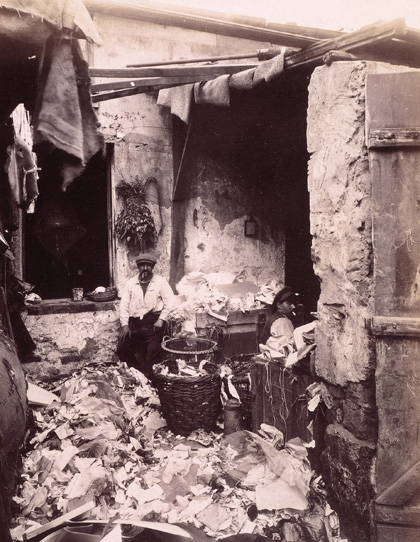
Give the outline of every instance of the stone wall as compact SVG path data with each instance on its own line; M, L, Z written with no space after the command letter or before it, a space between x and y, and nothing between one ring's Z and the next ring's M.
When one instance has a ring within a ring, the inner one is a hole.
M115 310L102 310L94 312L84 312L65 314L24 315L25 325L37 344L37 353L42 357L42 363L36 362L25 365L27 372L33 373L50 378L60 374L71 374L73 369L90 363L108 363L113 361L119 328L117 305L115 301Z
M372 316L374 310L373 287L373 273L371 177L365 137L365 85L367 73L398 71L398 67L366 62L338 62L315 70L310 82L307 135L310 157L309 166L310 216L313 239L313 258L315 271L321 282L321 293L318 305L319 323L316 333L316 371L322 383L324 401L328 409L323 460L324 473L342 511L357 519L358 540L369 540L369 527L371 502L375 491L375 462L378 426L375 392L375 376L376 360L373 342L365 325L366 319Z

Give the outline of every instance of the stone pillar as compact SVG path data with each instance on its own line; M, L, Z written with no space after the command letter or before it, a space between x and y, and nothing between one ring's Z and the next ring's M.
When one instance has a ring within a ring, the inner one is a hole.
M323 399L328 411L328 424L325 434L325 446L322 456L323 473L344 517L350 517L358 540L369 540L370 507L374 492L373 476L378 426L375 399L375 353L365 322L373 313L373 284L372 275L373 257L371 233L371 181L365 137L365 80L371 65L365 62L339 62L314 70L309 89L308 126L307 131L308 149L311 154L309 169L310 212L314 269L321 282L321 293L318 305L319 323L316 333L316 371L322 382Z
M365 131L365 95L367 75L371 73L395 73L408 72L409 68L387 64L360 61L356 62L339 62L315 69L310 81L307 126L308 150L311 154L308 167L308 187L310 194L310 214L314 270L321 281L321 292L318 304L319 322L316 333L316 371L321 381L328 422L323 441L324 449L322 455L323 473L342 513L342 518L350 520L349 528L358 542L370 541L369 528L372 522L373 499L376 492L376 468L378 433L378 417L375 374L377 364L374 340L365 323L374 315L374 250L372 244L372 217L375 212L372 202L372 174L369 168Z

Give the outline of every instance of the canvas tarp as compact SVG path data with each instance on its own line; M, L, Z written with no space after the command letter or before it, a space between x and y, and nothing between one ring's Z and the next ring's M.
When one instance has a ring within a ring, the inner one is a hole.
M82 0L0 0L0 35L28 43L43 44L53 30L69 30L76 38L84 38L91 42L100 44L102 40Z

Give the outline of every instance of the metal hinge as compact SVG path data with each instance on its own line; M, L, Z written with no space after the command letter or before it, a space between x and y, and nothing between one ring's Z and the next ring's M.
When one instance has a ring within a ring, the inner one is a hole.
M368 147L391 147L414 146L420 146L420 127L411 127L409 128L389 128L373 129L369 130L368 141Z

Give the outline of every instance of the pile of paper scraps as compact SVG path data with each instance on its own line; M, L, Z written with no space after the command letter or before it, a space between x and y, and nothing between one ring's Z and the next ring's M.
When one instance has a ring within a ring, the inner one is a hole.
M280 283L274 279L260 286L250 281L239 281L234 274L221 272L206 274L202 272L189 272L176 284L177 300L176 305L169 315L169 324L172 329L171 335L195 335L195 312L203 311L226 323L229 312L234 311L246 312L255 309L264 307L271 304L275 295L282 287Z
M162 376L181 377L197 377L209 374L209 367L215 367L208 359L201 360L198 366L192 365L185 360L181 359L173 360L164 363L155 365L154 370L156 374L161 374Z
M273 539L304 542L337 542L341 540L338 518L327 502L321 479L311 470L304 443L296 438L279 446L279 432L262 431L258 434L243 430L224 437L222 425L217 432L208 433L198 430L185 437L175 435L165 428L166 423L160 414L160 405L155 390L141 373L120 363L113 365L87 367L60 383L41 388L33 381L28 392L34 423L23 452L23 470L15 499L15 514L12 534L13 540L19 541L91 498L95 504L84 516L85 520L108 520L116 517L128 522L151 521L169 524L185 524L198 529L215 540L240 533L256 533Z

